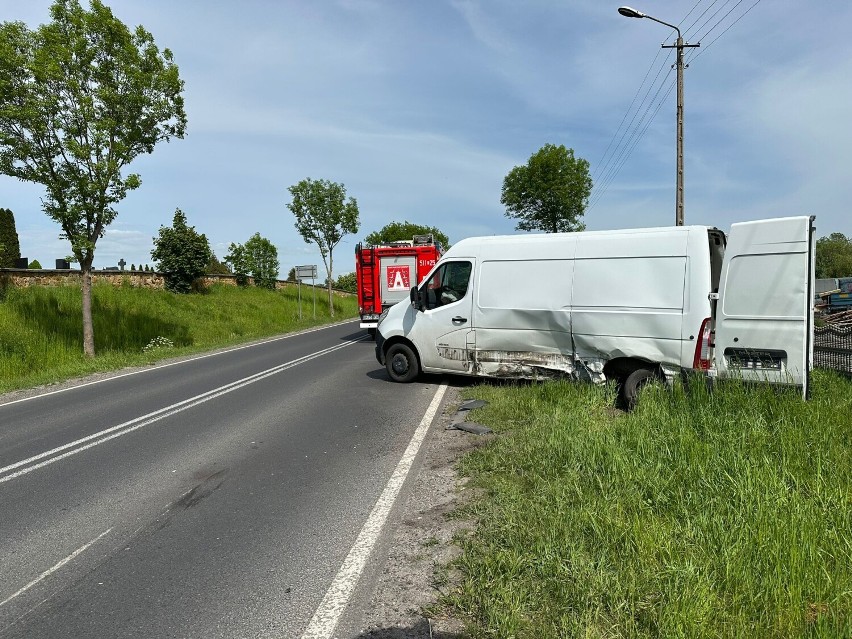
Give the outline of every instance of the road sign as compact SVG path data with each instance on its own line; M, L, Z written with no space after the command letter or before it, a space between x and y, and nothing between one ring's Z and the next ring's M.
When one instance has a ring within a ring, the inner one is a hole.
M298 265L294 267L296 280L299 284L299 290L298 294L299 298L299 319L302 320L301 295L301 281L308 279L312 280L313 297L314 319L316 319L316 291L315 280L317 276L317 265Z
M297 279L317 279L317 265L303 265L301 266L295 266L295 275Z

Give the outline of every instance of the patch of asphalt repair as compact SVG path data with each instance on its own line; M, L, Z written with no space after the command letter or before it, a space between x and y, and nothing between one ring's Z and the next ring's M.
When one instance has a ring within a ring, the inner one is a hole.
M463 622L449 616L435 605L440 595L456 587L458 576L446 566L461 553L454 539L470 533L474 522L448 517L452 512L464 504L474 492L456 471L457 463L463 455L489 442L494 436L490 434L477 435L453 427L466 415L459 411L459 390L450 386L440 419L436 419L423 445L423 459L389 543L387 557L378 577L375 589L365 608L363 630L353 637L335 636L339 639L465 639Z

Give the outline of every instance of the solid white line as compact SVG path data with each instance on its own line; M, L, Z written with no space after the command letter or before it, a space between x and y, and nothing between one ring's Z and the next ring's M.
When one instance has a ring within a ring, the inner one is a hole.
M342 343L302 357L219 387L123 423L6 466L0 469L0 475L21 467L21 470L0 477L1 484L131 432L170 416L206 402L291 368L366 339L367 338Z
M58 570L63 566L86 550L110 532L113 529L111 528L102 533L97 537L73 552L68 556L60 561L52 567L42 573L32 581L4 600L0 603L0 607L11 601L38 583Z
M301 639L330 639L349 601L369 556L380 535L403 484L409 472L438 409L447 387L445 383L437 389L434 397L415 432L406 450L364 525L359 535L303 634Z
M126 377L183 364L207 358L214 357L287 339L355 322L356 320L346 320L346 321L314 328L269 339L224 350L191 357L174 362L148 367L143 369L115 375L110 377L91 381L60 389L3 403L0 403L0 410L4 407L82 388Z

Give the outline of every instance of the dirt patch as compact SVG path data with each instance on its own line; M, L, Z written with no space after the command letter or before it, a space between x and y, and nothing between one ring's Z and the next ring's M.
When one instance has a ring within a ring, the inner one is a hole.
M450 387L441 419L434 425L425 442L422 464L404 508L402 520L395 530L386 562L365 614L364 630L358 635L358 639L461 639L465 636L462 623L443 614L428 617L425 610L436 602L441 593L453 587L454 575L446 572L444 566L459 554L459 547L453 543L454 537L470 530L472 523L448 518L448 514L464 503L472 492L455 470L457 461L466 453L488 442L494 435L478 435L447 427L460 418L456 413L459 404L458 390Z

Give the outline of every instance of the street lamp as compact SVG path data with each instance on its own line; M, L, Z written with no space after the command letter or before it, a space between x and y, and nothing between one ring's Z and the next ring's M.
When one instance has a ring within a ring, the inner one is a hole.
M683 182L683 72L684 67L683 56L683 48L699 47L700 43L692 45L684 43L681 33L678 27L643 13L630 7L624 6L618 8L618 12L623 16L633 18L646 18L674 29L677 33L677 40L675 45L662 45L662 48L677 48L676 64L677 76L677 160L676 213L676 225L681 227L684 223L683 198L684 187Z

